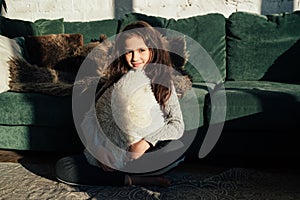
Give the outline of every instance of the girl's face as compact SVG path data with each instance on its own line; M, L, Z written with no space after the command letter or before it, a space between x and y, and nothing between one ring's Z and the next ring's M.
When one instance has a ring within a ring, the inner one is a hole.
M143 69L148 62L149 62L150 56L150 52L143 39L139 36L132 36L134 37L127 38L125 41L125 59L127 63L130 67L134 69L139 69L137 68Z

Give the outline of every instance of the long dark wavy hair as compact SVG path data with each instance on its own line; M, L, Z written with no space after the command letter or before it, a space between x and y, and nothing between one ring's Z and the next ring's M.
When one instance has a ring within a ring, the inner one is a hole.
M146 75L150 78L151 82L152 90L156 99L158 103L164 107L171 94L171 84L172 78L171 74L172 66L169 52L166 45L167 45L166 41L160 32L147 23L143 21L137 21L126 26L122 31L116 38L115 43L114 55L117 55L108 68L107 72L108 82L108 87L119 80L122 76L128 72L131 68L126 61L125 56L125 48L124 50L126 40L135 36L141 37L148 48L150 52L150 57L148 63L145 68Z

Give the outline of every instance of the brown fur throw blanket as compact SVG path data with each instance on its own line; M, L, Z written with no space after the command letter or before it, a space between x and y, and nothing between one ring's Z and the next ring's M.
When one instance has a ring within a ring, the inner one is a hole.
M86 74L86 78L75 83L80 90L85 91L92 84L98 84L96 76L103 76L105 70L109 63L109 57L112 45L105 35L100 35L98 41L83 45L82 42L82 35L78 34L55 34L44 36L33 36L26 38L26 42L28 53L30 60L29 62L21 58L12 58L9 63L10 69L10 76L11 80L9 84L10 91L21 92L37 92L50 95L63 96L71 95L75 79L78 71L82 63L90 57L88 67L92 67L92 74ZM190 89L192 85L191 78L183 69L188 57L185 40L184 38L174 38L169 40L166 40L171 51L176 53L170 53L171 58L173 63L173 67L177 72L175 76L174 84L177 92L180 96L184 95L186 91ZM179 55L184 55L184 57L178 56ZM98 83L101 85L104 83Z
M60 34L56 37L53 35L43 37L37 36L38 37L30 37L32 41L26 44L33 43L33 38L34 38L35 43L40 43L42 53L39 54L44 58L33 58L39 64L32 64L24 59L20 58L12 58L9 62L10 78L11 80L9 84L10 91L21 92L37 92L51 95L62 96L67 96L72 94L72 88L78 71L82 63L89 56L93 56L89 60L94 61L89 63L89 67L95 68L87 71L92 71L96 72L92 75L87 74L87 78L86 81L79 81L80 86L84 88L88 87L88 85L93 83L96 79L91 76L98 76L103 74L103 72L107 65L108 61L107 53L111 47L111 44L104 35L100 35L99 42L94 42L84 45L75 45L76 42L80 44L82 43L82 36L78 38L78 34L73 35L71 34ZM47 39L49 39L53 46L44 44L47 43ZM99 45L99 44L105 40L104 45ZM47 56L47 52L54 57ZM57 45L53 41L57 42L58 47L52 47ZM55 57L58 53L59 55Z
M28 55L29 61L31 64L35 64L40 67L44 67L55 68L58 63L65 59L78 55L78 51L83 47L83 35L79 34L48 34L50 35L34 36L27 36L25 39L25 43L26 51Z

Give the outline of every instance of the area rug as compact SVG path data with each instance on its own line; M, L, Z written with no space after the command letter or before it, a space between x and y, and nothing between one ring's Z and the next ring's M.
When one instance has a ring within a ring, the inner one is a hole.
M295 174L280 172L265 172L251 169L237 168L233 168L222 172L218 174L213 174L191 173L175 171L170 172L166 175L172 180L172 184L169 188L156 187L152 186L146 187L133 186L119 187L104 186L102 187L91 187L87 186L81 187L72 187L48 178L47 175L52 170L50 165L36 164L30 164L30 166L25 166L18 163L5 163L0 163L0 199L56 199L90 199L121 200L125 199L130 200L154 200L159 199L184 200L186 199L191 200L195 199L200 200L235 200L239 199L252 200L272 199L273 200L292 200L300 199L300 178L299 173Z

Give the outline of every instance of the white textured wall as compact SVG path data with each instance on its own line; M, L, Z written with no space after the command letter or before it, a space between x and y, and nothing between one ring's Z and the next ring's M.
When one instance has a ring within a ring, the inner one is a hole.
M65 21L87 21L103 19L119 18L128 12L135 12L175 19L188 17L196 15L200 15L217 12L222 14L227 17L233 12L240 11L245 11L262 14L267 14L283 12L289 12L300 9L300 0L6 0L8 9L8 11L4 16L11 18L15 18L33 21L37 19L44 18L52 19L61 17L65 19Z

